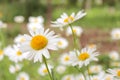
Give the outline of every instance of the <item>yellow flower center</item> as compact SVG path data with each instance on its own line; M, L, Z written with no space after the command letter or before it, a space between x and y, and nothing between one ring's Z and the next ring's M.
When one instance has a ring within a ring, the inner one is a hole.
M64 19L65 24L66 23L67 23L74 20L74 17L70 16Z
M71 80L69 76L66 80Z
M120 34L116 33L115 35L117 39L118 38L120 37Z
M38 36L34 36L31 41L30 44L32 48L36 50L40 50L44 48L45 47L47 47L45 46L49 43L48 42L47 38L41 35L36 35Z
M73 29L73 32L76 33L78 31L75 29Z
M17 51L16 55L17 53L17 56L21 56L22 54L22 52L21 51Z
M0 55L4 54L3 53L2 49L1 51L0 49Z
M104 80L113 80L109 77L108 77Z
M45 73L49 72L48 71L46 68L42 71Z
M64 60L66 61L70 60L70 57L69 56L65 56Z
M83 52L85 53L81 53L78 57L80 61L81 59L83 61L89 58L90 56L87 52Z
M24 42L25 40L26 39L22 38L21 37L20 42Z
M61 45L64 44L60 41L59 40L58 45Z
M21 77L20 80L25 80L25 78L23 77Z
M120 77L120 70L117 71L117 76Z

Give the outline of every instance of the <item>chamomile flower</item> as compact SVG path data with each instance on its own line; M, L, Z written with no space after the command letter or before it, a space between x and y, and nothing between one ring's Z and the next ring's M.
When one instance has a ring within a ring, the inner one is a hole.
M72 74L70 75L66 75L60 80L75 80L75 78Z
M4 51L2 50L0 50L0 62L4 57Z
M3 28L7 28L7 24L2 21L0 21L0 29Z
M72 55L73 56L70 56L75 58L71 58L73 59L72 65L73 63L73 67L74 66L78 65L80 67L84 66L82 65L86 66L92 61L96 61L99 59L95 58L98 56L98 52L94 51L97 49L86 48L88 47L84 48L80 51L77 50L77 53ZM75 56L76 56L77 57L75 57Z
M59 38L57 43L57 47L61 49L65 49L68 45L68 41L64 38L60 37L62 38Z
M14 19L15 22L18 23L23 23L25 19L23 16L15 16Z
M58 67L57 65L56 71L57 73L62 74L65 72L66 68L67 67L63 65L59 65Z
M43 24L30 23L28 23L27 26L28 30L36 31L36 30L41 28L42 26L43 28Z
M71 59L70 54L67 53L63 53L60 57L60 59L59 60L61 64L66 65L70 65L71 63Z
M30 80L30 79L29 75L25 72L20 72L17 77L16 80Z
M32 23L43 24L44 20L45 19L41 16L35 17L31 16L30 18L29 16L29 23Z
M18 44L24 42L25 40L24 36L20 34L19 35L15 37L14 42Z
M13 45L13 47L9 48L8 49L7 53L10 60L16 63L20 62L24 59L26 58L26 54L21 52L19 48L18 49L19 45ZM11 53L11 54L8 53L12 52Z
M55 27L62 27L72 23L77 20L80 19L86 15L86 12L85 14L83 10L81 11L80 11L75 15L74 11L69 17L66 13L63 13L61 16L61 17L56 20L57 21L52 22L52 26Z
M119 53L116 51L112 51L109 53L109 57L113 60L119 60Z
M103 70L101 65L93 65L89 67L89 73L99 73Z
M120 28L116 28L112 30L111 33L110 33L113 40L120 40Z
M120 69L108 69L107 72L111 74L113 76L115 77L113 78L117 78L120 79Z
M22 66L21 64L16 64L14 65L10 65L9 69L10 73L14 74L15 73L21 70Z
M83 31L83 29L79 26L73 26L73 31L76 36L81 36L81 35ZM66 34L67 36L72 35L72 31L70 27L68 27L66 31Z
M38 70L38 73L42 76L46 76L44 75L48 74L48 71L45 65L46 64L41 64L41 65ZM52 65L48 64L48 68L51 74L51 69L54 67Z
M76 80L85 80L84 76L81 74L80 74L76 76L75 79ZM87 75L86 78L88 77Z
M105 74L102 80L115 80L114 77L110 74Z
M57 46L58 38L57 40L58 37L53 31L49 32L49 29L45 30L43 29L45 28L40 28L39 30L38 28L35 32L31 31L30 32L31 36L27 35L28 34L24 35L25 39L26 39L24 43L21 44L20 49L22 52L28 52L27 57L27 59L31 60L35 60L33 61L35 62L39 61L42 62L42 56L43 54L46 58L50 58L50 55L48 49L53 50L57 50Z
M97 45L95 44L91 44L93 43L89 44L85 47L91 48L92 50L92 48L95 49L97 48Z

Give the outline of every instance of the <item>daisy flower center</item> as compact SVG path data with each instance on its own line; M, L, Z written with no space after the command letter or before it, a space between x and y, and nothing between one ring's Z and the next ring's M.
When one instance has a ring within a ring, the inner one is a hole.
M118 33L115 34L116 38L119 38L120 36L120 34Z
M71 58L68 56L67 56L63 59L66 61L67 61Z
M21 56L22 54L22 52L21 51L17 51L16 55L17 53L17 56Z
M68 21L73 21L74 19L74 17L70 16L64 19L65 24L66 23L70 22Z
M22 38L21 37L20 42L24 42L25 40L26 39Z
M73 29L73 32L76 33L78 31L75 29Z
M117 76L120 77L120 70L117 71Z
M71 80L71 78L69 77L65 80Z
M58 45L61 45L64 44L60 41L59 40Z
M80 61L81 59L83 61L89 58L90 56L87 52L83 52L85 53L81 53L78 57Z
M1 51L0 49L0 55L4 54L3 53L2 49Z
M109 77L108 77L104 80L113 80Z
M49 71L47 69L43 69L43 72L46 73Z
M48 43L48 39L45 37L41 35L36 35L38 36L34 36L31 41L30 44L32 48L36 50L40 50L44 48L44 46L45 48Z
M20 80L25 80L25 78L23 77L21 77Z

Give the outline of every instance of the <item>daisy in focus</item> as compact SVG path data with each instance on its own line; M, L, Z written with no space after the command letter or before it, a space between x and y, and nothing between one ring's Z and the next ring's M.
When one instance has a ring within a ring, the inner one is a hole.
M77 50L77 53L70 56L74 58L70 58L73 59L73 63L72 61L73 66L74 66L78 65L79 67L86 66L92 61L98 61L98 59L96 57L99 55L98 52L94 51L97 49L86 48L88 47L84 48L80 51Z
M16 80L30 80L30 79L29 75L25 72L20 72L17 77Z
M44 76L48 74L48 71L45 65L46 64L43 64L39 67L38 72L41 76ZM48 64L48 68L51 74L51 69L54 67L52 65Z
M34 60L34 62L40 61L41 63L42 61L42 55L46 57L44 58L48 58L46 59L50 58L50 55L48 49L53 50L57 50L57 48L58 36L56 35L55 34L53 31L49 31L49 29L45 30L43 29L45 28L39 28L41 29L37 29L34 33L34 31L30 31L31 36L26 34L25 36L24 34L25 42L21 44L20 49L24 54L24 52L28 52L27 55L27 59L30 60Z
M107 72L111 74L114 78L114 79L118 79L119 80L120 78L120 69L108 69Z
M86 12L85 14L83 10L81 11L79 11L76 15L74 12L69 16L65 13L62 14L60 18L59 18L55 21L52 22L52 26L55 27L63 27L76 21L80 19L86 15Z
M83 31L83 29L79 26L73 26L73 31L76 36L81 36L81 35ZM66 31L66 35L68 36L72 35L72 31L70 27L68 27Z

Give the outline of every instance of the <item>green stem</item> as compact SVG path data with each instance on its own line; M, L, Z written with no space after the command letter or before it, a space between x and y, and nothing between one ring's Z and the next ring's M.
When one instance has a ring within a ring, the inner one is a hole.
M44 62L48 72L49 76L51 80L54 80L51 74L50 73L47 63L46 59L44 55L42 55Z
M3 33L3 32L0 28L0 32L1 44L1 48L2 50L5 46L5 41Z

